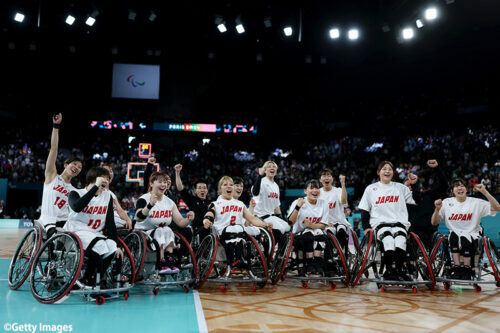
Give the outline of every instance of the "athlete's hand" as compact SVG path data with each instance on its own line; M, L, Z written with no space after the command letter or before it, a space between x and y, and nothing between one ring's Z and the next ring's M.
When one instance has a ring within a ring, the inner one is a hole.
M485 194L486 190L486 189L483 184L475 184L474 186L474 190L476 190L483 194Z
M131 222L130 218L128 218L125 220L126 226L126 227L129 231L132 230L132 220Z
M204 218L203 223L205 229L209 229L213 224L210 220L206 219L205 220Z
M62 114L60 113L53 115L53 124L61 124L62 120Z
M339 180L341 184L341 185L345 185L345 179L346 179L345 175L340 174L339 176Z
M259 168L258 171L259 175L263 176L264 174L265 176L265 169L263 168Z
M180 173L183 167L182 164L178 164L174 166L174 167L176 173Z
M300 198L299 198L296 205L299 207L302 207L304 205L305 201L306 200L302 197Z
M154 157L149 157L148 160L148 162L146 163L151 164L155 164L156 162L156 158Z
M440 210L442 206L442 201L443 200L439 199L434 202L434 203L437 210Z
M267 224L267 228L268 230L272 230L273 226L273 223L271 222L264 222Z
M187 217L190 222L194 220L195 216L195 213L193 211L189 211L187 214Z
M252 198L250 201L250 206L251 208L255 208L256 204L256 201Z
M97 176L95 185L98 187L105 187L107 185L107 181L106 178L102 177L98 177Z
M370 228L364 230L364 235L366 236L369 231L372 231L372 229Z
M124 255L122 249L118 248L116 252L116 257L119 258L123 259Z
M410 172L408 175L408 177L410 184L416 184L418 179L418 176Z
M309 221L305 221L307 222L304 222L304 226L308 228L313 228L313 226L314 224Z
M437 167L438 165L438 164L437 160L428 160L427 163L428 167L433 168Z

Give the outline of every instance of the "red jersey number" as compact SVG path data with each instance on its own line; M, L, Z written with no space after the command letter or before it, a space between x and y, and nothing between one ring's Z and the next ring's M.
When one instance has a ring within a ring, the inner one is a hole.
M88 226L91 227L93 228L91 229L98 229L101 224L101 220L95 220L95 222L92 218L89 222Z
M62 209L66 203L67 202L59 197L57 197L54 203L54 205L55 205L60 209Z

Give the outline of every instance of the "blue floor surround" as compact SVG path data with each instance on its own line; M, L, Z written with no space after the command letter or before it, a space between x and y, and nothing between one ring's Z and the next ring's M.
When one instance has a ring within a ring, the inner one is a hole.
M36 325L36 332L40 332L40 325L63 325L58 327L54 326L56 332L118 332L122 333L131 332L206 332L206 326L197 291L186 293L182 289L166 291L161 291L157 297L146 287L136 287L131 290L129 300L113 299L100 306L92 302L88 302L78 295L73 295L61 304L53 304L47 305L37 302L31 293L28 280L16 291L9 290L7 278L10 259L0 259L0 323L4 332L14 332L14 327L8 326L17 323L19 332L19 325L26 324ZM68 324L65 331L63 326ZM32 326L30 331L34 332Z

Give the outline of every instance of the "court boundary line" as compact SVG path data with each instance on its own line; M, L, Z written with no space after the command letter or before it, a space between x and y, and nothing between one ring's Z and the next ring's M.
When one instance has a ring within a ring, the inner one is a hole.
M193 290L194 301L195 305L196 312L199 332L204 333L208 333L208 329L206 320L205 318L203 309L201 301L198 290Z

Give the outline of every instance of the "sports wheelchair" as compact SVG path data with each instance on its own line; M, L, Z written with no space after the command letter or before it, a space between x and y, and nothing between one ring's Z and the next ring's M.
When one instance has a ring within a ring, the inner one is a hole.
M497 287L500 287L500 280L499 271L500 259L498 250L493 242L490 238L483 236L473 242L475 245L475 252L471 259L471 265L474 275L472 280L455 279L451 278L452 257L449 244L448 236L443 235L436 231L432 238L433 249L430 253L430 260L433 267L436 280L443 283L445 290L449 290L452 284L463 285L472 285L475 291L479 293L482 289L480 284L496 284Z
M328 283L331 289L337 288L337 282L341 282L347 285L349 284L349 265L344 252L339 242L333 233L327 231L322 235L314 236L314 241L324 243L322 247L322 256L323 260L322 267L325 273L317 274L305 274L305 254L303 250L303 246L300 241L301 237L290 232L285 234L281 241L282 243L278 248L273 265L271 269L271 281L274 285L285 278L300 280L302 288L307 289L310 281L323 281Z
M414 293L418 292L417 286L424 285L433 290L435 286L435 277L425 248L423 244L415 233L411 232L407 233L406 256L402 267L411 280L405 281L397 280L393 279L387 280L383 278L385 266L383 243L377 239L373 230L370 230L361 241L359 249L355 256L351 270L351 285L354 287L364 281L375 282L378 288L383 292L387 291L386 286L407 287L411 287ZM372 268L373 277L369 279L369 269Z
M114 254L111 258L103 259L110 261L102 276L97 272L95 280L90 282L84 279L84 273L88 266L89 260L78 237L75 233L67 231L59 231L42 245L35 257L31 268L30 285L32 293L36 300L43 304L60 303L67 299L72 294L79 294L89 301L94 301L99 305L104 304L106 295L110 298L120 298L122 293L126 301L129 295L128 291L132 288L133 284L135 269L132 256L127 247L119 237L117 247L122 249L124 256L123 260L118 260Z
M252 290L255 292L257 288L262 288L267 284L268 276L267 260L264 254L264 246L257 241L254 237L244 232L239 233L244 239L242 259L246 261L248 268L247 272L243 272L233 273L228 262L225 249L221 243L217 234L213 230L212 233L204 238L201 243L196 254L196 259L199 272L199 276L197 282L197 287L201 288L206 282L221 283L220 291L227 292L227 285L231 283L243 283L252 284Z
M124 241L131 251L136 269L135 273L136 279L135 281L136 285L142 285L151 286L153 294L157 295L161 289L166 289L172 286L180 286L187 293L194 284L198 275L197 267L194 253L188 241L178 231L173 231L175 236L174 256L178 257L180 273L159 275L160 251L160 247L158 243L154 238L139 230L135 230L124 236Z

